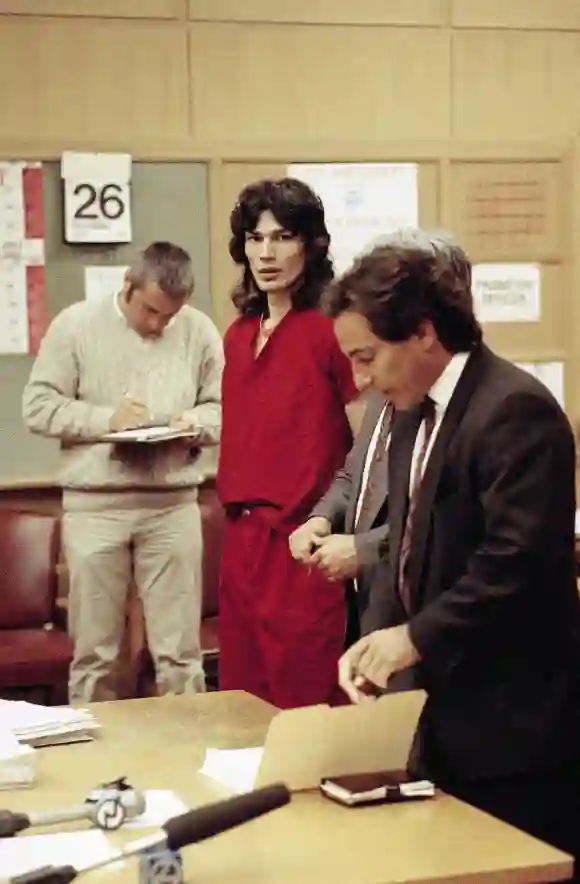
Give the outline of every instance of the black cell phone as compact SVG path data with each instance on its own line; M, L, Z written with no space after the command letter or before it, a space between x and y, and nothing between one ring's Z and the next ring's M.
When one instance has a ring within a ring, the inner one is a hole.
M341 804L348 807L385 803L393 803L431 798L435 797L435 786L430 780L413 780L403 771L400 772L383 772L347 775L322 779L319 789L324 796Z

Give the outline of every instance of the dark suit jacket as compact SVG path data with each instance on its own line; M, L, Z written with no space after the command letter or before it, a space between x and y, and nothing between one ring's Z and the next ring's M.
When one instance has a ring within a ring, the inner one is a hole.
M529 375L481 346L471 354L448 406L426 467L417 505L408 568L411 586L410 634L422 660L414 670L417 684L429 692L413 752L413 767L437 780L445 775L468 780L538 770L560 765L579 754L580 605L577 591L574 540L575 494L575 455L573 433L562 410L546 388ZM400 623L404 615L395 589L400 545L407 508L410 467L419 418L416 411L400 413L393 427L389 457L389 518L390 532L388 580L374 584L363 624L364 633Z
M377 506L366 514L363 524L362 517L355 530L356 507L360 492L366 456L371 439L386 402L384 396L373 392L369 396L360 429L343 468L337 472L330 488L314 508L311 516L323 516L331 522L333 532L339 533L354 534L358 558L361 568L357 579L360 611L364 608L370 587L377 578L377 571L382 565L381 559L388 532L387 518L388 490L388 470L384 471L384 486L377 498Z

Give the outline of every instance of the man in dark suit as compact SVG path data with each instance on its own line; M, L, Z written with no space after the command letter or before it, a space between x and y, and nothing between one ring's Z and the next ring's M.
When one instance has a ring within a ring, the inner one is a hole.
M371 390L368 397L361 426L343 468L338 471L329 490L316 505L307 521L294 531L289 540L293 556L309 567L319 567L330 579L346 581L348 620L346 645L360 637L359 618L366 606L370 587L377 576L377 569L385 566L381 559L381 549L387 537L388 472L385 466L392 410L383 395Z
M385 688L393 674L408 669L428 694L409 765L416 774L433 778L442 788L577 856L580 844L580 614L574 550L575 458L573 433L563 412L548 390L530 375L492 353L482 342L482 332L473 312L469 261L456 249L453 262L443 262L422 249L386 245L368 254L330 288L326 304L342 349L396 409L389 449L388 569L373 585L363 621L363 637L346 652L340 662L340 684L355 703L363 699L369 686Z
M317 504L306 522L294 531L289 540L293 556L308 566L321 568L330 579L346 581L350 617L347 632L347 645L360 636L359 618L365 610L371 585L380 578L379 569L385 567L381 552L388 535L388 472L386 465L393 411L382 392L373 390L365 371L359 369L355 374L358 388L367 392L367 402L362 424L343 468L338 471L329 490ZM381 241L383 245L414 247L439 256L441 261L454 265L457 246L448 234L438 231L428 232L412 228L406 228L390 234Z
M337 473L330 488L315 506L307 521L290 536L290 543L295 557L310 565L316 564L324 569L334 579L356 576L357 567L377 564L379 560L379 546L386 536L386 504L388 488L388 471L384 468L390 420L390 411L384 396L372 390L368 395L361 427L343 467ZM375 466L381 460L383 469L377 472L376 480L372 482L371 467L374 461Z

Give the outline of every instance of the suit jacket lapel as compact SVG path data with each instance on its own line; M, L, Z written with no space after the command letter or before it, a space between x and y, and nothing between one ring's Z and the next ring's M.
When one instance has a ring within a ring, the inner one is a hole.
M362 423L355 445L360 448L360 454L354 466L352 480L352 492L345 517L345 533L353 533L355 529L355 520L358 501L360 494L363 474L368 451L371 440L386 403L385 397L378 395L373 395L368 401ZM385 497L387 496L388 486L387 470L385 468ZM369 529L381 505L379 506L368 525Z
M487 348L481 346L471 354L459 379L438 430L424 473L414 514L408 566L408 574L411 592L415 592L420 582L431 521L433 503L449 446L467 408L474 389L480 378L483 367L483 356Z

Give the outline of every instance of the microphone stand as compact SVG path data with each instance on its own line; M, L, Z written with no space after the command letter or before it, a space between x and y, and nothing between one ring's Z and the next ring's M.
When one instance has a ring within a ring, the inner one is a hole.
M68 884L82 874L139 854L153 853L156 849L161 853L178 855L180 848L205 840L290 803L291 793L283 783L275 783L252 792L241 794L217 803L186 812L170 819L157 832L134 840L121 847L118 853L96 861L79 871L70 865L47 866L5 879L0 879L0 884ZM182 881L181 874L175 874L175 884ZM168 874L164 879L169 884L171 880Z
M57 825L68 822L86 820L104 831L116 830L128 819L132 819L144 813L146 809L146 798L144 793L129 786L124 777L110 783L106 783L92 790L85 799L84 803L76 806L45 811L27 813L15 813L8 810L0 810L0 838L13 837L22 831L31 827Z
M155 833L132 841L124 847L119 848L119 853L93 862L79 870L70 865L52 866L46 866L6 879L0 879L0 884L69 884L79 876L99 869L103 867L123 860L156 848L163 852L169 850L165 834Z

